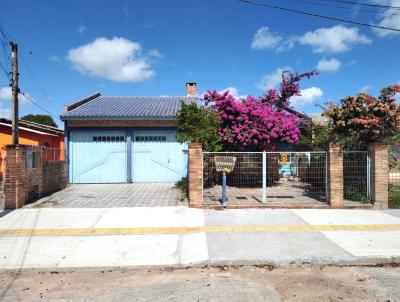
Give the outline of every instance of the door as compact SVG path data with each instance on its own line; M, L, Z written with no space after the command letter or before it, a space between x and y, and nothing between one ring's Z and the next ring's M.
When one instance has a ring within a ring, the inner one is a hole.
M134 131L133 143L132 170L133 182L176 182L187 175L187 144L181 144L176 141L176 131Z
M126 131L120 131L110 130L104 131L74 130L70 132L69 153L69 179L70 183L120 183L127 182L127 158Z

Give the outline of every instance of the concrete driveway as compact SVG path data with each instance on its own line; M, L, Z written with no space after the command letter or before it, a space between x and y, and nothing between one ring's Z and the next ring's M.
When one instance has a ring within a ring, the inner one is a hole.
M48 196L28 206L28 207L53 208L99 208L122 207L162 207L186 205L181 193L172 183L134 183L130 184L77 184L71 185L65 189Z

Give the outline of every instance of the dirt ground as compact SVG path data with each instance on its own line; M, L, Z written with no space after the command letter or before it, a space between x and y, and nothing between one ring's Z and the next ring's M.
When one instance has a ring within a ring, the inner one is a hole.
M46 270L28 269L20 271L14 270L0 271L0 301L137 301L300 301L364 301L400 301L400 268L391 266L377 267L347 267L302 265L300 266L274 267L266 266L227 266L174 269L127 269L113 268Z

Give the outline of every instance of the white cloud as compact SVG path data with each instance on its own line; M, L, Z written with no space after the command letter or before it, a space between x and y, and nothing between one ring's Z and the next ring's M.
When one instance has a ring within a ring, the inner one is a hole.
M316 69L320 71L335 71L339 70L342 64L341 61L338 60L334 58L332 58L329 60L323 58L319 61L317 66Z
M122 12L123 16L124 14L125 19L129 19L130 18L130 14L129 9L128 7L123 7Z
M277 87L280 83L282 79L282 73L285 71L291 71L291 67L280 67L282 68L277 68L273 73L265 75L257 85L258 88L263 90L267 90L277 88Z
M390 8L377 15L378 19L380 19L379 23L376 24L384 27L388 27L400 29L400 10L394 9L390 9ZM400 34L400 32L374 28L375 33L380 37L385 37L392 36ZM390 0L392 1L387 1L386 5L395 6L400 6L400 0Z
M218 92L221 94L227 91L229 91L229 94L233 96L233 97L237 99L238 98L245 98L248 96L244 95L239 95L239 90L235 87L230 86L230 87L225 88Z
M314 52L319 53L337 53L349 51L354 46L358 44L367 44L372 43L370 39L360 33L358 28L354 27L350 28L342 25L337 25L329 28L319 28L313 31L307 32L299 36L285 36L272 33L267 26L259 28L255 34L252 41L251 48L256 49L270 49L274 48L278 52L289 50L297 44L312 46Z
M0 117L3 118L11 119L11 115L12 115L11 109L7 108L3 108L0 104Z
M139 43L122 38L115 37L111 39L100 37L92 42L73 49L69 50L67 58L71 63L73 67L81 73L105 78L119 82L133 82L142 81L153 77L156 73L151 68L150 64L146 58L141 55L142 47Z
M12 100L12 92L11 87L3 86L4 87L0 87L0 100L3 100L11 102ZM27 93L28 98L22 94L19 94L18 98L19 102L19 104L27 104L31 103L29 99L27 99L30 98L32 99L29 94L28 95Z
M372 87L368 85L364 85L366 86L361 87L359 91L361 93L367 93L371 88Z
M55 62L60 62L61 60L61 58L57 55L51 55L49 58L50 61Z
M357 63L357 60L355 59L353 59L347 63L346 66L350 66L348 67L352 66Z
M296 107L299 107L304 105L311 104L320 99L323 97L323 92L320 88L316 87L309 87L311 88L303 89L301 91L301 96L293 96L290 100L291 104Z
M351 28L346 27L341 25L337 25L329 28L320 28L316 30L308 32L298 38L298 42L303 45L308 45L313 48L313 52L320 53L326 52L331 53L337 53L349 51L354 45L359 44L368 44L372 41L367 37L359 33L359 29L355 27Z
M78 28L77 32L81 35L87 30L86 26L82 25L81 24Z
M148 55L153 57L161 59L162 57L163 59L163 55L156 49L152 49L148 51Z
M253 40L251 46L252 49L269 49L277 47L281 42L284 39L280 36L274 34L270 32L268 27L265 26L258 29L253 38Z

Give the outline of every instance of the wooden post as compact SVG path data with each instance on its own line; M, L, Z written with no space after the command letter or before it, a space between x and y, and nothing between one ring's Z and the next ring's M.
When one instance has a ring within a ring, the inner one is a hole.
M18 46L15 42L10 42L11 47L12 51L12 144L16 145L19 144L19 138L18 123L19 119L18 106L18 96L19 92L18 81L19 76L18 71Z

